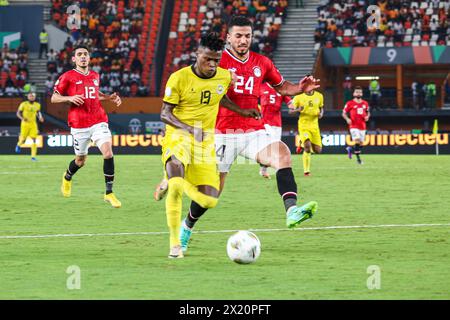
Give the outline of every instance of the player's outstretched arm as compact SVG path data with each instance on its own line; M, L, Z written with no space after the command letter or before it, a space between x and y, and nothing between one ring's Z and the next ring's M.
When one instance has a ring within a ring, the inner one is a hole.
M305 92L311 91L316 89L320 87L320 79L316 79L312 76L307 76L300 80L298 85L294 84L289 81L285 81L280 85L273 88L280 94L284 96L295 96Z
M63 96L56 92L55 91L51 97L51 103L71 103L77 106L84 104L84 97L81 95L67 96Z
M232 101L231 101L227 95L224 95L221 100L220 103L222 106L234 112L235 112L244 117L251 117L256 119L260 119L261 118L261 114L259 110L255 109L243 109L241 108L236 104Z
M161 121L172 126L173 127L184 130L191 134L193 134L195 139L200 142L202 142L205 134L201 128L197 128L189 125L181 121L173 114L173 110L175 109L176 105L170 104L164 101L163 104L160 117Z

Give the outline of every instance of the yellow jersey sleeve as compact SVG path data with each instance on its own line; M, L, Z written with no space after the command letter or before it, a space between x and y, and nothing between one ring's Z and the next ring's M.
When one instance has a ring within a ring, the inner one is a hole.
M41 107L40 103L37 103L37 106L36 111L39 112L41 111Z
M298 95L294 97L293 102L292 102L294 106L298 108L299 107L301 107L301 97L302 96Z
M23 112L24 110L24 106L25 108L24 103L26 102L22 102L19 106L18 110Z
M173 73L169 78L167 83L166 86L163 101L174 105L178 105L180 101L181 95L181 87L179 73Z

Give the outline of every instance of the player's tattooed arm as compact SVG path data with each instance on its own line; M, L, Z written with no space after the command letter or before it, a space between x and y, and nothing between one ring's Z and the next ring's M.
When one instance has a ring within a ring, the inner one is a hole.
M63 96L59 94L59 93L55 91L51 97L51 103L71 103L77 106L83 105L84 103L84 97L81 95L67 96Z
M318 118L321 119L323 116L324 112L324 108L322 107L321 106Z
M231 101L227 95L224 95L221 100L220 103L222 106L234 112L235 112L244 117L251 117L256 119L260 119L261 118L261 114L259 110L255 109L243 109L241 108L236 104L232 101Z
M298 85L294 84L289 81L285 81L280 85L273 88L280 94L284 96L295 96L300 94L304 92L308 92L316 89L320 87L320 79L316 79L312 76L309 75L300 80Z
M187 124L181 121L172 113L175 108L177 106L163 101L163 104L160 117L161 121L172 126L173 127L184 130L192 134L197 141L201 142L204 140L206 133L200 128L194 127Z
M370 109L368 109L367 114L365 117L365 121L367 122L370 118L371 114L370 113Z

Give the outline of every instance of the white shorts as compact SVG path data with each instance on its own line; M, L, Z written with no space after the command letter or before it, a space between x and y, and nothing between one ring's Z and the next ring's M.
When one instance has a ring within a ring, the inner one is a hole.
M92 141L99 149L103 143L111 141L112 137L111 133L107 124L109 123L103 122L94 125L88 128L71 128L71 133L73 137L73 144L76 156L81 156L88 154L88 150Z
M362 130L354 128L351 128L350 131L351 136L353 141L357 140L357 139L361 141L362 142L364 142L366 133L366 130Z
M239 134L216 134L215 137L216 154L219 172L229 172L232 164L236 159L238 155L251 160L256 161L256 157L259 152L271 144L280 140L275 138L266 130L262 129L262 130Z
M264 125L264 126L267 132L269 132L272 137L278 140L281 140L282 132L282 128L277 126L271 126L267 124Z

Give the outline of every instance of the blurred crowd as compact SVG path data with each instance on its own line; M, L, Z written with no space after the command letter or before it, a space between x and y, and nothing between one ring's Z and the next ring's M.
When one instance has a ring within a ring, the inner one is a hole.
M91 69L101 74L101 92L108 94L116 91L125 97L148 96L148 88L142 84L141 77L143 66L137 55L138 45L142 28L145 4L143 0L117 1L113 0L105 1L84 0L68 4L65 0L52 0L52 19L62 28L66 27L69 16L66 12L69 5L76 5L80 6L81 28L76 28L76 23L70 21L74 26L69 37L65 43L64 49L59 52L51 50L47 53L47 64L48 76L46 86L49 94L58 76L62 73L73 68L71 60L71 54L74 47L79 44L87 45L91 50Z
M29 50L28 47L24 41L22 41L17 49L12 49L5 43L0 54L0 97L14 97L19 96L30 90L28 82L28 54Z
M318 9L318 21L314 36L317 50L322 46L327 47L339 47L360 46L379 47L439 45L450 45L450 2L435 0L426 1L384 0L379 1L373 0L321 0ZM368 7L372 5L378 6L379 10L368 12ZM373 12L374 16L370 17Z
M202 17L201 28L201 35L211 32L215 32L220 33L225 39L226 31L226 25L229 19L233 15L244 15L250 18L254 25L253 40L251 50L269 57L273 59L273 53L276 49L278 36L281 25L286 16L286 9L288 5L288 0L206 0L201 3L200 11L198 17ZM173 64L180 68L189 65L195 60L195 56L194 52L198 44L198 40L195 35L197 30L195 24L187 24L186 29L183 36L184 40L184 48L183 53L179 56L174 58Z

